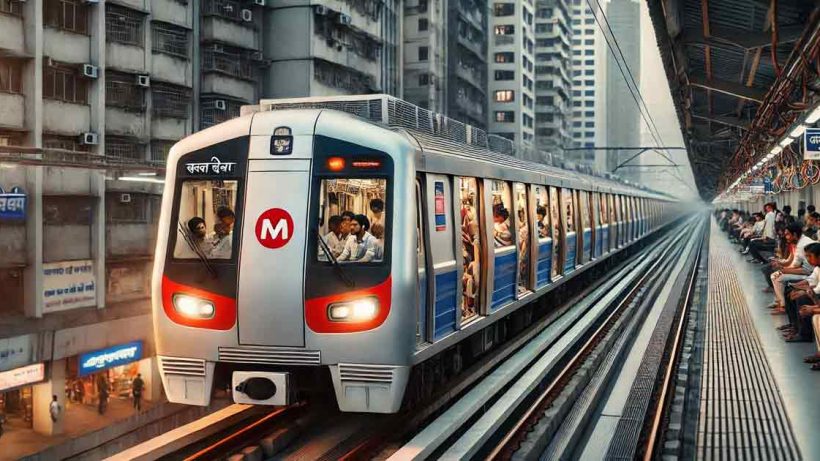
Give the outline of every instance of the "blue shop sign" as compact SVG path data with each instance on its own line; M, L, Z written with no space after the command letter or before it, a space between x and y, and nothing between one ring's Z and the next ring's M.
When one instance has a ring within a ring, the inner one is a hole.
M142 358L142 341L135 341L129 343L82 354L79 358L79 376L85 376L90 374L117 366L137 361Z
M26 195L23 189L20 187L15 186L7 193L0 187L0 220L21 220L25 219L26 203Z
M820 160L820 128L806 128L804 135L804 160Z

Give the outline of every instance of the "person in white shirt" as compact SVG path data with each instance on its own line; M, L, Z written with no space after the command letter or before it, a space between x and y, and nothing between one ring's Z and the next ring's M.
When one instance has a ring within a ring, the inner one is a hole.
M766 213L764 220L764 224L761 238L757 239L752 239L749 246L749 252L755 259L761 263L767 263L766 259L759 253L762 251L773 252L775 247L775 240L776 236L775 229L775 220L774 205L769 203L764 206Z
M365 262L369 262L374 260L375 254L376 238L368 232L370 226L370 222L366 216L359 214L354 217L350 224L350 234L347 239L343 250L338 259L340 261Z
M806 246L804 250L808 261L814 268L813 272L805 280L790 284L786 301L787 305L786 309L789 319L789 323L779 328L787 342L810 342L813 336L817 345L820 346L818 331L813 331L814 318L820 319L820 306L817 306L820 295L820 244L814 243ZM806 362L814 364L820 362L820 356L814 354L805 358Z
M53 395L49 407L49 411L51 418L53 422L57 422L58 419L63 408L59 404L57 395Z
M775 304L771 306L775 309L772 314L781 314L785 313L785 305L784 292L786 283L793 282L806 279L813 268L807 261L805 253L805 247L810 244L815 242L802 234L802 227L796 223L790 223L785 230L785 237L788 243L795 244L795 248L794 255L789 265L781 267L778 271L772 273L771 278L776 298Z
M334 215L329 218L328 222L328 226L330 230L324 237L324 240L334 257L337 259L344 250L345 242L341 227L342 227L342 217L338 215ZM320 251L319 255L324 255Z

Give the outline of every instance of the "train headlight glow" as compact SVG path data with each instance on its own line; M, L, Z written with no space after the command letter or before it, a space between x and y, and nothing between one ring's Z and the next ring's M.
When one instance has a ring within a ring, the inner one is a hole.
M215 313L215 306L209 301L188 295L178 294L173 297L174 309L180 314L186 317L196 319L208 319L213 317Z
M377 299L373 297L368 297L351 301L331 304L328 308L328 317L330 321L345 322L358 322L369 321L373 319L377 316L379 308Z

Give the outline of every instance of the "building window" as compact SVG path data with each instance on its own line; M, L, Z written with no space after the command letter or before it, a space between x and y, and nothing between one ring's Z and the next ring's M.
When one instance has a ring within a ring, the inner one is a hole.
M189 34L187 29L171 24L156 21L151 23L152 33L152 50L157 53L164 53L188 59L189 55Z
M21 93L22 89L22 71L24 63L22 60L10 58L0 58L0 92L11 93Z
M499 17L511 16L514 15L515 9L515 3L494 3L494 16Z
M494 29L494 33L496 36L501 35L513 35L515 32L515 26L513 25L497 25Z
M202 13L206 16L216 16L245 24L249 26L253 25L253 21L244 21L242 11L245 10L250 10L247 7L243 8L242 2L234 0L205 0L202 4Z
M255 80L255 68L248 51L220 44L212 44L207 46L202 46L202 68L203 72L218 72L242 79L251 80Z
M426 61L428 60L428 56L429 50L427 46L420 46L418 49L418 57L419 61Z
M49 226L74 225L90 225L93 221L93 198L88 196L73 196L67 195L63 196L49 195L43 195L43 224Z
M580 121L573 121L572 126L576 128L578 128L582 127L582 122Z
M76 66L69 66L54 63L52 66L45 65L43 72L43 98L62 101L70 103L87 104L87 80L81 76Z
M429 83L429 74L427 73L420 73L419 76L418 82L419 86L427 86Z
M575 107L581 107L583 102L575 100L577 101L573 101L572 104Z
M580 97L582 95L582 91L578 90L573 90L572 93L573 97Z
M585 90L584 93L584 95L590 97L594 97L595 93L595 91L593 90Z
M585 60L585 65L594 66L595 64L595 63L594 59L588 59L590 60Z
M22 5L23 1L19 0L0 0L0 13L3 13L18 16L22 16Z
M418 23L418 30L420 31L424 31L428 30L428 19L426 18L419 18Z
M44 134L42 140L44 149L58 149L74 151L86 152L90 151L90 145L81 144L78 137L74 136L54 135L50 135Z
M82 0L46 0L44 4L44 22L46 26L58 28L66 31L85 34L88 30L88 6L86 2Z
M494 100L497 102L510 102L514 101L514 96L515 92L512 90L499 90L494 92Z
M594 56L594 49L588 49L584 50L584 55L587 56Z
M552 96L537 96L536 100L537 104L542 105L547 105L551 106L554 105L554 97Z
M515 57L513 52L498 52L500 53L495 53L494 58L496 63L514 63Z
M585 101L584 104L585 107L594 107L594 101Z
M594 75L595 71L594 68L592 69L587 69L584 71L584 75L586 76L590 76Z
M595 19L594 17L592 18L586 18L584 21L584 23L588 25L592 25L595 24Z
M191 89L186 87L167 83L155 82L152 86L151 90L152 98L152 114L159 117L167 117L184 119L188 117L191 98Z
M495 121L499 123L511 123L515 121L515 111L495 111Z
M497 70L494 72L495 80L498 81L505 81L514 80L515 76L515 72L510 70Z
M421 13L427 12L428 3L427 0L419 0L418 5L418 12Z
M106 192L106 223L148 223L150 214L149 210L151 202L149 195L140 193L129 193L125 194L117 192Z
M524 107L531 108L533 107L533 99L527 95L525 94L523 94L523 103Z
M108 41L137 46L143 46L143 26L144 14L138 11L112 4L106 4L105 12L106 16L106 37Z
M525 127L532 128L533 126L533 117L530 116L526 114L523 114L523 123Z
M115 159L128 162L144 162L144 156L143 145L135 138L106 134L105 141L105 155L111 159Z
M165 164L167 160L168 155L171 148L175 143L174 141L156 140L151 140L151 156L150 161L161 164Z
M595 115L594 111L585 111L584 114L587 117L594 117Z
M106 73L105 85L106 91L105 96L106 102L106 106L116 107L132 111L140 111L144 110L144 87L137 85L138 75L117 72L109 70Z
M239 116L240 108L245 103L229 99L222 99L214 97L202 98L200 108L200 129L206 128Z
M587 128L594 128L595 124L594 125L594 121L588 121L584 123L584 127Z

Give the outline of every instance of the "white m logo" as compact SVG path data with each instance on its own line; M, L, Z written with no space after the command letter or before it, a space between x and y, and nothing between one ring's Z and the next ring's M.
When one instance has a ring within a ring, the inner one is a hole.
M262 223L261 235L260 238L264 240L269 238L276 239L280 239L289 240L289 230L287 221L284 219L279 219L275 227L273 225L269 219L265 218Z

